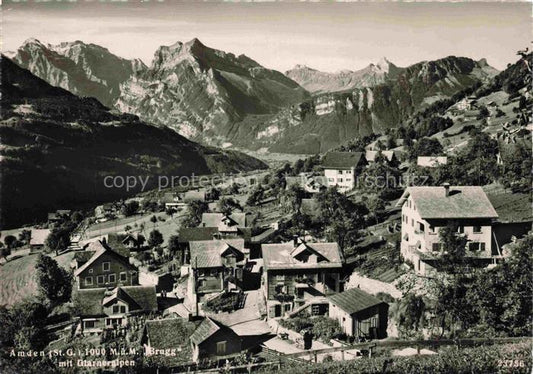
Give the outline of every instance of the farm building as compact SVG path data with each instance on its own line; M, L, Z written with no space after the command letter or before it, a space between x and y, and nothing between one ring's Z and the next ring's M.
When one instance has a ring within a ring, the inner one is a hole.
M338 321L344 333L350 336L354 336L360 339L378 339L385 338L387 334L388 314L388 304L365 292L357 288L354 288L328 297L329 303L329 317Z

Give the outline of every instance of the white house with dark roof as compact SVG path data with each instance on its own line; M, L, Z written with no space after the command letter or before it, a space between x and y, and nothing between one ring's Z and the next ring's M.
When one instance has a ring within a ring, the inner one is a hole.
M125 326L129 317L135 315L153 313L158 311L156 291L155 286L121 286L109 289L103 288L99 288L76 290L73 293L73 298L74 304L77 308L80 319L80 324L78 328L78 333L89 334L98 334L107 329L115 329Z
M482 188L478 186L451 186L447 185L442 186L426 187L408 187L396 205L402 207L401 253L404 259L412 262L417 273L421 275L427 275L435 269L439 255L447 249L442 247L439 236L439 229L455 221L459 227L459 232L465 235L468 239L466 255L482 262L490 263L494 259L502 256L497 247L493 245L493 224L498 215Z
M280 317L286 314L293 314L309 307L311 314L326 314L328 301L324 296L340 291L340 276L344 262L341 251L337 243L309 243L299 238L294 238L292 242L276 244L263 244L261 247L263 259L263 273L262 284L263 294L266 301L268 317L273 318Z
M321 163L327 183L328 187L337 186L340 191L344 192L354 189L357 175L367 163L363 152L328 152L323 158Z

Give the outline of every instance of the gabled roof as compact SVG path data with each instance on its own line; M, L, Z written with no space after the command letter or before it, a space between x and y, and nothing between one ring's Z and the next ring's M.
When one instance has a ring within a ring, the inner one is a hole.
M367 293L357 288L353 288L340 293L329 296L328 298L332 304L334 304L344 311L350 314L356 313L377 305L386 304L386 303Z
M423 219L454 219L497 218L498 215L481 186L450 186L448 197L446 194L446 188L443 186L426 187L410 187L406 189L396 206L402 206L411 195L415 208Z
M85 270L101 256L105 254L109 254L115 257L117 260L122 262L130 267L134 268L129 262L128 258L123 256L118 253L114 251L105 244L100 241L91 243L90 247L92 248L96 247L97 249L94 254L88 261L75 271L75 276L78 276Z
M32 229L31 232L30 245L44 245L47 238L51 231L48 229Z
M190 339L193 343L197 345L203 342L215 333L220 330L220 325L210 318L206 317L190 337Z
M244 255L245 250L244 245L244 239L240 238L238 239L227 239L203 241L191 241L189 244L190 249L191 265L195 268L206 268L219 267L223 266L222 259L222 253L227 250L228 245L236 251L241 253Z
M186 202L190 202L195 200L204 201L205 201L206 197L205 195L205 191L188 191L183 194L183 200Z
M365 153L365 157L367 161L372 162L374 162L376 157L378 154L380 152L384 158L390 162L391 161L392 161L395 156L395 155L394 151L388 150L390 151L385 150L383 151L377 151L367 150Z
M246 227L246 213L233 212L228 216L226 216L222 213L203 213L202 216L201 227L219 227L225 218L229 218L233 222L239 227Z
M104 305L117 298L127 303L131 311L138 311L153 312L158 310L156 291L155 286L126 286L116 288L110 292L105 288L85 289L74 291L73 298L79 306L83 316L100 316L105 314L103 309Z
M340 249L337 243L301 243L301 241L295 246L293 242L274 244L262 244L261 248L263 257L265 270L278 269L297 269L302 268L306 269L315 268L337 268L342 267L343 261ZM307 250L310 254L315 253L319 254L323 258L318 258L318 262L303 262L298 259L298 255Z
M354 167L357 167L364 158L364 154L361 152L328 152L322 160L322 167L328 169L328 168L335 169L346 169Z
M181 227L178 234L178 241L181 243L187 243L193 241L204 241L213 239L214 235L218 233L218 227L199 227L191 228Z
M145 325L147 336L150 342L150 346L156 349L179 348L177 347L188 348L189 346L189 339L196 327L194 323L182 318L166 318L168 319L152 320L146 321Z

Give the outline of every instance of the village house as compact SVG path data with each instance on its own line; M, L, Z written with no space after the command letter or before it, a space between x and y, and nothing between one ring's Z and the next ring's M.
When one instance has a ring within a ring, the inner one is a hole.
M267 306L267 314L269 318L276 318L292 312L296 312L309 308L312 315L326 314L328 302L325 296L341 291L340 277L344 261L341 251L337 243L310 243L295 237L292 242L277 244L263 244L261 247L263 259L263 275L261 280L263 293Z
M170 209L172 208L177 210L183 208L187 206L187 204L183 198L183 197L176 193L168 192L167 192L163 194L163 195L159 200L159 204L164 204L165 208L166 209Z
M203 213L200 225L201 228L216 228L218 237L223 238L239 237L246 239L247 243L250 240L251 232L248 222L248 217L246 213L233 212L229 215L222 213Z
M51 223L56 223L70 218L71 214L71 210L57 210L57 211L49 213L48 214L48 222Z
M367 163L364 154L361 152L328 152L324 157L322 161L322 167L324 171L324 175L327 180L328 187L337 186L341 192L346 192L353 189L356 184L356 177Z
M461 234L465 235L468 240L466 251L466 256L471 258L482 264L490 264L497 258L501 257L497 247L492 245L493 239L492 225L498 215L482 188L478 186L452 186L445 184L444 186L426 187L408 187L396 205L402 207L401 253L404 259L412 263L416 272L421 275L428 275L438 267L438 259L441 253L446 250L440 241L439 230L452 222L457 223Z
M99 222L102 222L108 219L115 211L114 205L111 203L105 203L107 204L100 205L96 207L94 212L96 220Z
M446 165L447 163L447 157L445 156L418 156L417 159L417 165L421 167L425 167L434 168L442 165Z
M134 250L139 249L140 244L141 244L139 240L138 235L131 234L127 234L122 240L122 246L123 244L126 248Z
M397 165L399 164L399 160L397 154L399 152L397 152L390 150L376 151L370 150L366 150L365 153L365 157L366 161L370 164L374 162L375 162L376 158L380 153L382 157L383 157L388 164L393 165Z
M206 317L190 337L192 349L192 355L193 361L198 362L207 359L215 360L229 358L234 356L240 354L242 347L242 343L241 339L232 329L209 317Z
M45 248L46 240L47 239L51 231L48 229L32 229L29 243L31 252L39 251Z
M73 294L74 304L79 313L80 321L77 332L84 334L99 334L106 329L111 329L120 328L126 326L129 317L158 312L158 307L155 286L120 286L113 288L98 288L75 290Z
M245 248L244 239L221 239L223 240L194 241L189 243L190 249L190 258L189 275L187 295L185 302L193 313L197 315L198 304L204 301L206 295L234 289L241 288L244 274L244 268L247 262L249 255L249 250Z
M329 317L338 321L344 333L349 336L353 336L359 339L379 339L387 337L388 311L388 304L365 292L357 288L353 288L334 295L328 296L329 306Z
M130 286L139 284L138 277L138 271L136 267L130 264L129 258L122 255L113 250L103 241L94 242L91 247L93 250L81 252L79 256L76 256L74 265L76 269L74 273L79 289L102 288L107 288L121 286Z

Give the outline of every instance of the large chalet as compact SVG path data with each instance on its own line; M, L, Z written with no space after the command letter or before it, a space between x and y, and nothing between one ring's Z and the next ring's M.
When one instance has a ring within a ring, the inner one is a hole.
M121 286L130 286L139 284L138 277L138 271L136 267L130 264L129 259L110 248L105 242L99 241L91 247L95 249L78 253L75 259L75 265L76 269L74 273L79 289L102 288L107 288Z
M324 157L322 161L322 166L328 187L337 186L341 192L346 192L353 189L356 184L356 179L357 175L367 163L364 153L360 152L328 152Z
M291 242L279 244L263 244L261 248L263 257L263 276L262 281L263 293L266 300L268 317L275 318L302 310L309 307L312 314L325 314L328 302L325 296L340 291L340 277L344 261L341 251L337 243L308 243L299 238L294 238Z
M498 215L482 188L478 186L450 186L446 184L442 186L430 187L410 187L406 189L397 205L402 207L401 253L404 259L413 263L415 271L421 275L428 275L438 267L438 259L441 253L446 250L442 245L439 235L439 230L452 222L457 223L459 232L465 235L468 240L466 251L466 256L475 259L479 262L488 264L501 256L497 246L493 244L493 224Z

